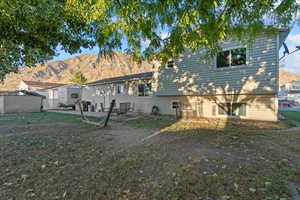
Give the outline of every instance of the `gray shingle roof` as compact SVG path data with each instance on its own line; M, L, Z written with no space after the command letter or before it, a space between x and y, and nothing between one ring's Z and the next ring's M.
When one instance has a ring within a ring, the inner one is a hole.
M116 77L104 79L88 83L85 85L100 85L104 84L115 83L127 81L137 79L151 79L153 76L153 72L146 72L144 73L134 74L123 76Z

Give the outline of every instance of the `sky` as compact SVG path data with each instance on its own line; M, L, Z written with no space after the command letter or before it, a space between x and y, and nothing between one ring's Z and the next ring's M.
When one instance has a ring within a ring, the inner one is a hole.
M281 69L282 70L295 73L300 74L300 51L298 51L294 53L287 56L282 59L280 63ZM285 43L286 43L290 52L291 52L296 49L295 47L300 45L300 23L298 26L297 22L294 26L286 39ZM71 55L62 51L58 51L59 56L58 54L53 60L50 61L63 60L72 57L81 55L82 54L97 54L98 52L98 48L96 47L92 49L83 49L81 53L73 54ZM279 57L282 57L283 47L279 53Z
M281 61L282 66L281 69L285 71L293 72L299 74L300 74L300 51L298 51L285 57ZM294 51L296 46L300 46L300 25L297 24L296 23L286 39L285 43L286 43L288 48L290 52ZM279 55L281 58L282 54L282 48Z

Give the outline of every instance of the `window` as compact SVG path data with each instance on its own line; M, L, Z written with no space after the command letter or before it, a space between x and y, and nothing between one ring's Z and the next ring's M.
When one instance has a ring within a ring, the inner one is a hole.
M225 103L221 104L218 104L218 113L219 115L234 116L246 116L246 104L244 103Z
M219 54L217 57L217 68L229 67L230 65L230 51L224 51L220 53Z
M145 96L144 89L144 84L139 84L138 87L138 96Z
M123 94L124 92L124 85L120 84L121 85L117 85L117 94Z
M242 65L246 64L246 48L240 48L236 49L233 49L220 52L217 57L217 68L223 68L235 66Z
M169 68L173 68L174 66L174 62L175 61L171 60L167 62L167 67Z
M180 108L180 104L182 104L178 101L172 101L172 107L173 109L177 109Z
M138 87L138 96L151 96L153 94L152 90L152 86L151 82L146 82L148 83L139 84Z
M71 96L71 98L76 99L80 96L76 93L72 93Z
M97 90L96 88L96 94L100 96L101 94L101 96L105 94L105 92L103 88L100 89L99 87Z
M151 82L147 83L146 83L144 87L144 90L145 96L151 96L152 94L152 86Z

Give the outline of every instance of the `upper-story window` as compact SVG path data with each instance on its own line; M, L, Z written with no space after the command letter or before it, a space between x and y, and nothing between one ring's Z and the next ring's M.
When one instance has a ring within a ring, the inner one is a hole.
M153 94L152 90L152 86L151 82L146 82L148 83L139 84L138 87L138 96L151 96Z
M223 68L235 66L247 64L246 63L247 58L246 53L246 48L235 48L237 49L233 49L220 52L217 57L217 68Z
M167 67L169 68L173 68L174 66L174 60L169 60L167 63Z

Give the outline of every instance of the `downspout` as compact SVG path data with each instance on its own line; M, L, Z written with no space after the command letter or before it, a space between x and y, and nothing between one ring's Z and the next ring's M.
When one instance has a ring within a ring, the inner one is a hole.
M276 117L275 121L278 121L279 117L278 106L278 99L279 83L279 59L280 61L279 56L279 31L277 34L276 51L276 85L275 92L274 107L274 111L276 111Z

